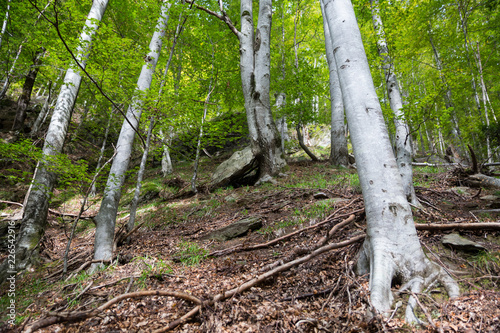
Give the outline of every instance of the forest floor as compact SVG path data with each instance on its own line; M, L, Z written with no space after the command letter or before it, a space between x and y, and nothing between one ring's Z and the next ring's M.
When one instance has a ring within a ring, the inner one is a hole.
M277 179L277 184L220 189L188 196L188 184L192 170L190 162L177 164L173 175L163 178L157 169L149 170L144 185L136 223L141 225L128 243L118 247L116 260L107 268L90 275L83 268L92 258L95 227L89 218L81 220L71 246L68 274L61 275L62 260L73 218L55 213L78 214L81 197L65 198L62 190L56 191L49 216L49 227L41 244L41 266L18 279L16 286L16 326L11 331L21 331L53 312L82 311L95 308L116 296L132 292L162 290L185 293L204 300L231 290L283 263L307 255L333 226L350 219L329 238L330 243L342 242L364 234L365 219L359 183L355 170L334 168L325 162L316 163L303 161L290 163L285 177ZM179 332L500 332L500 231L459 229L444 231L419 230L419 236L428 257L444 266L461 286L461 296L450 301L440 286L434 286L424 293L416 295L419 301L418 316L430 324L422 327L408 326L402 319L409 294L401 293L394 302L396 309L388 318L366 318L370 307L367 277L355 275L356 256L362 241L323 253L268 278L246 290L214 304L204 306L198 313L172 330ZM479 211L500 204L500 192L461 187L455 172L425 166L415 170L415 181L418 196L425 208L413 210L416 224L434 224L499 222L499 215L483 214ZM85 320L61 323L43 328L39 332L150 332L164 328L193 309L196 305L180 298L156 295L123 299ZM232 240L220 241L206 238L209 232L249 217L259 217L263 227ZM441 241L442 236L453 232L481 244L486 251L466 252L444 246ZM123 205L117 223L117 231L126 221L134 183L132 178L122 198ZM219 162L207 159L202 160L199 184L207 182L211 173ZM5 323L8 296L5 289L0 294L0 318ZM92 216L97 212L100 198L95 196L84 216ZM293 237L249 250L252 245L265 243L295 231ZM14 215L19 208L14 205L3 206L3 218ZM498 196L484 200L485 195ZM4 324L0 331L9 331Z

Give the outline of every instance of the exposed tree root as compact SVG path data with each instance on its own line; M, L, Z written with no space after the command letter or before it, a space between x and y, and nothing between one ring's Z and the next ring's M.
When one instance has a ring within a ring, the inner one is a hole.
M349 217L347 220L340 223L335 226L339 226L332 233L342 226L353 221L354 219L354 214L359 213L364 211L364 208L360 209L341 215L335 216L338 212L348 207L360 199L358 197L350 202L346 205L338 209L331 214L322 221L313 225L296 231L285 235L281 237L277 238L265 243L244 247L240 245L230 248L211 252L206 256L218 256L227 255L232 253L248 251L259 249L266 248L273 245L290 238L305 231L316 228L340 218ZM319 241L324 245L328 239L323 240Z

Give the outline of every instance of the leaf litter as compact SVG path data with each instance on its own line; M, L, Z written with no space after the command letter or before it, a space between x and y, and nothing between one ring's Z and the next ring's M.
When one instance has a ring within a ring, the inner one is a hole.
M448 300L438 286L424 294L417 295L420 305L418 316L431 324L421 327L411 326L403 322L401 313L408 295L401 294L396 300L394 313L388 318L366 316L370 309L368 278L355 275L355 264L360 242L323 253L299 265L273 275L245 291L219 302L208 303L216 295L223 294L278 266L307 254L324 238L332 227L345 219L333 219L313 228L336 210L338 215L354 215L354 220L335 232L329 242L342 242L362 233L365 225L362 199L357 186L343 176L342 172L324 163L301 162L290 165L289 177L280 179L277 186L244 187L218 190L210 194L166 199L156 198L152 207L139 216L138 223L145 223L131 238L130 243L121 245L112 266L91 276L87 276L81 266L92 258L93 228L89 227L76 235L69 258L69 276L62 277L60 270L68 226L50 215L50 225L41 245L44 268L28 274L18 281L18 289L31 288L34 279L45 285L39 292L26 293L25 307L20 309L21 322L11 331L23 331L38 320L50 317L49 312L67 313L94 309L116 296L134 292L161 290L183 293L206 302L197 313L172 330L178 332L380 332L500 332L500 294L498 290L500 237L498 231L460 230L461 235L482 243L488 250L489 256L463 253L443 247L439 242L443 232L424 230L418 232L425 251L431 259L440 261L460 283L463 293L458 299ZM97 314L82 321L60 323L42 328L39 332L150 332L161 330L194 309L193 303L179 297L153 296L123 299ZM426 176L429 182L416 190L426 209L414 209L416 223L475 223L477 218L469 210L486 208L486 203L471 195L454 193L448 189L457 181L449 171ZM248 216L262 216L263 227L242 237L222 242L202 238L209 233ZM265 243L296 231L293 236L266 247L251 249L253 245ZM177 175L164 185L173 184L181 188L181 177ZM498 217L481 217L482 222L497 222ZM186 257L197 259L194 264L184 261ZM210 257L206 253L223 253ZM327 180L319 181L318 174ZM116 224L126 223L125 218Z

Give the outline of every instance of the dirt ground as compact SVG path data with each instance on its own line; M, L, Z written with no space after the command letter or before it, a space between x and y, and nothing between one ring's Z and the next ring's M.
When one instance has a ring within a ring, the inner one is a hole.
M275 267L308 254L333 227L353 215L352 221L334 233L328 242L336 243L348 240L363 234L365 226L363 203L358 184L352 179L353 170L338 170L325 163L298 162L290 164L287 177L278 179L278 184L223 189L194 196L177 194L186 192L187 178L178 173L163 180L159 191L145 197L139 210L137 223L143 223L129 242L118 247L116 260L106 269L89 276L82 267L92 258L94 229L89 219L82 221L71 247L68 275L61 275L61 261L72 224L55 214L50 214L49 227L41 245L42 267L18 279L16 288L19 292L18 325L14 328L1 327L0 331L22 331L38 320L49 317L51 313L92 309L121 294L149 290L175 291L194 296L203 301L231 290ZM270 277L257 284L222 301L203 306L196 315L174 328L174 332L467 332L500 332L500 295L498 282L500 274L500 232L493 230L471 230L459 229L443 231L418 231L424 250L430 259L444 266L460 284L461 297L450 300L439 285L417 296L419 302L418 315L428 325L410 326L402 320L408 296L405 292L396 296L394 312L385 317L367 317L370 309L368 277L355 275L356 256L361 245L360 241L322 254ZM498 214L481 214L481 210L495 208L499 200L488 201L480 198L496 192L455 187L461 185L454 172L443 170L428 172L416 171L417 194L424 208L414 208L415 222L421 224L499 222ZM150 332L164 328L193 309L195 304L177 297L151 296L124 299L85 320L60 323L43 328L39 332ZM242 219L259 216L263 224L260 229L231 240L219 241L204 237L210 232ZM452 231L483 245L486 251L467 252L442 246L441 238ZM271 245L251 250L250 246L267 242L292 232L297 232L294 236ZM117 230L127 221L123 213L117 221ZM98 210L94 204L84 215L91 216ZM15 214L17 208L10 206L10 214ZM158 177L152 170L149 177ZM53 209L61 212L61 205ZM399 286L394 284L395 294ZM3 290L0 297L6 298Z

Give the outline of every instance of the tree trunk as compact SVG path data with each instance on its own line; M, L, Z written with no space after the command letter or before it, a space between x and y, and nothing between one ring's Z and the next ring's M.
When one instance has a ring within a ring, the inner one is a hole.
M50 171L51 158L61 153L67 132L72 110L81 80L81 75L70 67L67 71L47 133L43 149L43 155L34 179L33 185L25 207L21 227L16 246L16 270L25 270L38 255L38 246L45 231L50 197L57 176ZM90 50L92 38L96 31L107 5L107 0L94 1L86 21L83 31L80 36L80 43L77 49L76 57L78 62L84 67ZM4 275L7 271L7 259L0 269L0 281L4 281Z
M7 25L9 19L10 3L11 0L7 0L7 4L5 16L0 33L0 50L1 48L3 37L5 33Z
M329 71L329 81L331 110L331 151L329 160L332 165L347 167L349 165L348 156L348 151L347 142L344 124L344 108L336 64L334 57L331 37L327 22L324 13L324 6L322 1L320 1L321 8L323 15L323 25L325 40L326 55Z
M241 0L241 30L238 34L240 42L240 64L244 98L252 150L259 164L259 179L266 175L273 176L277 175L286 164L281 148L280 137L271 114L269 93L270 85L270 40L272 13L272 0L259 0L259 15L257 27L254 35L252 0Z
M30 133L30 137L35 137L38 133L42 124L42 122L45 118L48 112L50 107L49 106L51 102L52 92L53 94L52 86L52 82L49 82L48 93L48 95L33 125Z
M392 303L391 283L395 277L401 280L402 285L415 292L419 292L431 281L438 279L445 283L451 297L458 296L458 286L443 270L426 259L420 244L413 221L410 205L406 199L402 182L391 146L381 107L372 80L369 67L352 5L349 0L323 0L325 8L325 12L330 31L351 138L364 199L367 221L367 236L358 263L358 269L361 274L370 273L370 283L371 303L376 311L387 315ZM417 320L413 312L414 299L410 298L406 319L412 321Z
M162 130L160 128L160 135L163 146L163 152L161 164L161 169L164 177L165 177L173 172L173 168L171 158L169 152L168 143L169 145L171 139L170 132L168 138L164 135Z
M414 205L420 206L414 190L413 181L412 158L412 145L410 131L403 110L403 101L400 93L399 86L394 70L394 65L390 56L385 35L382 21L379 12L379 7L378 0L371 0L373 25L378 38L377 43L379 55L382 59L386 86L391 108L394 114L394 121L396 133L395 141L396 149L396 160L401 177L402 177L404 190L407 200Z
M10 78L15 68L16 63L22 51L25 41L26 43L26 38L19 46L17 51L16 56L13 61L12 65L9 70L4 81L4 84L1 91L0 92L0 100L5 98L7 92L10 85Z
M22 91L22 93L18 99L17 104L16 117L15 115L14 123L12 129L14 131L22 131L26 117L26 113L29 105L33 88L40 66L42 58L46 50L43 47L37 51L33 60L33 64L30 68L28 73L26 76Z
M479 73L481 85L482 92L482 96L484 108L484 113L486 125L489 129L490 125L488 110L488 100L489 100L487 92L483 75L482 63L480 54L479 41L477 44L477 51L476 55ZM486 133L487 158L488 163L492 162L493 155L492 150L490 144L490 137L489 133ZM494 112L491 113L494 115Z
M129 219L127 225L127 232L131 232L134 227L137 208L138 203L141 189L142 185L142 180L144 175L150 144L152 131L155 123L154 117L151 117L149 126L147 134L146 145L142 157L138 173L136 187L133 199L130 206L130 214Z
M138 94L134 97L128 109L116 146L116 154L111 167L103 197L99 211L97 215L94 219L96 226L94 249L94 259L99 260L108 261L112 259L113 251L114 232L117 212L121 194L121 188L123 184L130 160L135 133L135 128L138 128L139 121L142 113L142 100L139 94L150 88L155 68L160 54L163 38L165 34L168 18L168 11L170 7L170 3L164 3L152 38L149 46L150 50L145 59L146 63L143 66L137 84L137 90ZM90 270L94 270L99 266L95 263Z
M304 138L301 132L301 129L302 125L300 124L299 123L296 127L297 135L300 147L301 147L311 159L312 160L316 162L319 161L317 157L310 151L304 142Z

